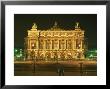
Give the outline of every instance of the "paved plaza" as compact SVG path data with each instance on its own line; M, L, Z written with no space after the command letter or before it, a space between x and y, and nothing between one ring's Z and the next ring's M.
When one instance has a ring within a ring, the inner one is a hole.
M64 72L64 76L97 76L97 62L95 61L73 61L69 60L71 61L57 61L59 62L53 61L35 61L37 62L29 61L15 61L14 66L14 75L17 76L59 76L59 72L58 71L60 67L62 67L64 71L62 72Z

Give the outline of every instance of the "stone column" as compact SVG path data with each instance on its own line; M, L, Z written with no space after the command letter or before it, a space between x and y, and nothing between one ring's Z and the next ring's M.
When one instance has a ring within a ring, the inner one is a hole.
M46 41L46 40L44 40L44 49L46 49L46 44L47 46Z
M61 48L61 44L60 43L61 43L59 39L59 48L60 50Z
M30 47L28 46L30 46L29 42L29 38L27 39L28 43L27 44L29 50Z
M64 40L65 47L63 48L66 49L66 40Z
M66 49L68 49L67 44L67 38L66 41Z
M59 50L59 39L58 41L58 45L57 46Z
M31 49L31 39L29 39L29 49Z
M74 39L74 49L76 49L76 39Z
M81 41L81 50L82 48L82 39Z
M43 40L43 49L45 49L45 40Z
M38 49L40 49L40 39L38 42Z
M28 46L30 46L29 42L29 38L27 38L27 42L28 40L27 45L28 47L26 48L30 49L30 47Z
M52 41L51 39L50 45L50 49L52 49Z
M72 49L74 49L74 38L71 43L72 43Z
M53 40L52 39L51 43L52 41L51 46L53 50Z
M38 39L36 39L36 49L38 49Z

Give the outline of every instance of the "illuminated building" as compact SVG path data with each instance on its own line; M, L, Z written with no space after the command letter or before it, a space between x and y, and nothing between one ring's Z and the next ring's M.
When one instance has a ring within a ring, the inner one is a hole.
M56 21L52 28L43 30L39 30L37 29L37 25L34 23L32 27L32 29L28 30L28 35L25 39L25 56L27 60L30 59L31 59L32 53L34 50L34 54L36 58L36 59L41 60L55 60L53 59L62 60L66 60L73 59L71 60L78 59L84 59L84 30L81 29L79 24L78 21L75 25L74 31L73 29L68 30L59 28L57 23Z

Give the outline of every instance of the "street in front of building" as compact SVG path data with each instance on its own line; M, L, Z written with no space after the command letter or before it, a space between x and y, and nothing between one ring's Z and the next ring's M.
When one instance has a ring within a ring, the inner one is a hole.
M32 61L16 61L14 64L14 75L17 76L97 76L97 65L96 61L59 61L58 63L54 61L46 61L48 62L41 61L37 61L34 65L34 62Z

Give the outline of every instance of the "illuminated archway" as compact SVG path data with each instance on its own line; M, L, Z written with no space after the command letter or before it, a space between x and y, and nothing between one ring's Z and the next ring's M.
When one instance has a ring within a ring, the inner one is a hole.
M51 53L48 52L45 54L46 60L50 60L51 58Z

